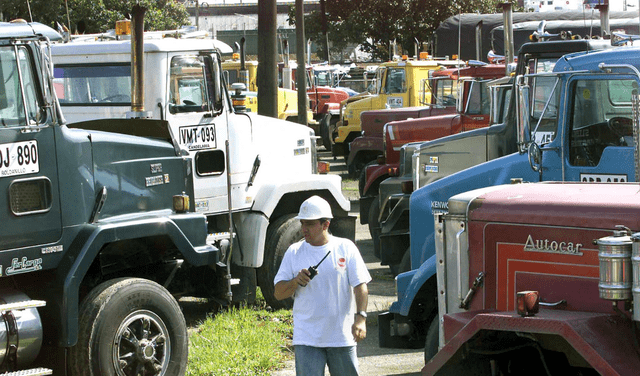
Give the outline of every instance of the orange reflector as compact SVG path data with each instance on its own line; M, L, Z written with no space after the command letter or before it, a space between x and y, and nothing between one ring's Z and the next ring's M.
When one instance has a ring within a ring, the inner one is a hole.
M402 55L402 60L404 61L408 60L408 55Z
M412 180L408 180L401 183L401 187L402 193L407 194L411 194L413 191L413 182Z
M232 99L232 102L233 106L244 106L246 101L245 99Z
M240 58L240 57L239 53L233 53L232 55L232 59L235 60L239 60Z
M521 292L517 292L517 313L524 317L527 316L534 316L539 310L539 291L523 291Z
M330 169L330 165L328 162L320 161L318 163L318 173L321 174L325 174L329 173Z
M428 52L420 52L419 57L422 60L426 60L430 57L429 56Z
M116 35L131 35L131 21L129 20L118 20L120 21L116 21Z
M399 171L397 167L390 167L389 166L388 171L389 176L393 177L397 177L399 175Z
M173 198L173 209L178 213L180 213L188 211L190 203L189 196L183 193L184 194L178 195L174 195Z

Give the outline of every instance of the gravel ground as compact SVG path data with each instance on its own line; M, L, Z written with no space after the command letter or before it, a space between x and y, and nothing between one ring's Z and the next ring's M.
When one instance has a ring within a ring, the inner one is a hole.
M358 353L360 376L418 376L424 364L423 350L386 349L378 347L378 314L387 311L391 303L396 300L395 284L387 266L380 265L379 260L373 256L373 248L367 225L361 225L358 218L356 222L356 243L361 252L373 279L369 286L369 297L367 327L367 338L362 342L358 344ZM351 212L355 215L359 215L359 197L357 180L348 180L346 168L342 157L334 161L329 152L320 152L319 159L331 162L331 173L341 175L343 179L343 193L352 203ZM283 369L273 372L272 376L295 376L295 369L293 361L289 361ZM328 370L324 374L329 375Z

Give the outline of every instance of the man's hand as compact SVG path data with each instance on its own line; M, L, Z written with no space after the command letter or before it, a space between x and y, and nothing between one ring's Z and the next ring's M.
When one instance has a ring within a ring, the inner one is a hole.
M353 325L352 326L352 333L355 341L358 342L365 339L366 337L366 318L363 317L359 315L355 315L355 320Z
M277 300L281 300L292 297L299 286L304 287L308 284L311 279L310 276L310 272L306 269L302 269L294 278L288 281L281 281L276 284L274 288L274 296Z
M309 270L307 269L302 269L294 279L298 284L300 286L304 287L308 284L311 279L311 274Z

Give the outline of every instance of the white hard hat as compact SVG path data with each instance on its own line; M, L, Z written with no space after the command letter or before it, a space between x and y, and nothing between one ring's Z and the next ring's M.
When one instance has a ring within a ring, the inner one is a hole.
M326 200L318 196L312 196L303 202L300 208L299 213L296 217L296 219L308 220L319 219L324 218L329 219L333 218L330 205Z

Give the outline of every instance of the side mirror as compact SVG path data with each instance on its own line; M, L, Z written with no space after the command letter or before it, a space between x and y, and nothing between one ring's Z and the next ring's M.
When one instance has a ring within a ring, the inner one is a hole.
M530 124L530 92L531 88L527 85L521 83L522 77L519 77L517 87L518 93L516 106L517 116L517 130L518 128L517 140L518 146L521 153L526 152L526 145L531 141Z

